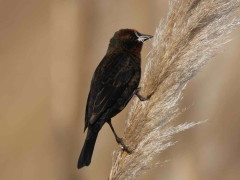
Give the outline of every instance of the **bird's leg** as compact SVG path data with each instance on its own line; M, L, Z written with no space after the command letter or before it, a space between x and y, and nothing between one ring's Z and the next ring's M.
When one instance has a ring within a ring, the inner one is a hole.
M154 92L153 92L149 95L146 97L144 97L139 94L140 88L138 88L135 90L135 94L140 100L141 101L145 101L150 99Z
M124 151L128 152L126 153L131 153L131 152L128 148L124 143L122 139L123 138L118 137L112 125L111 120L112 119L108 120L107 122L109 125L113 133L118 144L122 144L121 145Z

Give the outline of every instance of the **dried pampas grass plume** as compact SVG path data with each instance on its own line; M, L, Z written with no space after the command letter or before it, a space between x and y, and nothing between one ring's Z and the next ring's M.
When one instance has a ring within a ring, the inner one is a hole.
M176 126L169 125L170 123L179 113L178 104L182 96L183 89L189 81L207 61L213 57L221 46L228 41L228 35L240 21L233 16L240 6L240 0L170 0L170 6L168 15L166 20L161 22L155 33L152 45L152 49L148 56L148 60L144 74L140 85L141 89L140 94L146 97L153 92L153 95L149 101L141 102L135 97L132 104L124 134L124 142L134 151L130 154L119 150L114 153L113 163L109 179L111 180L126 179L131 179L135 178L145 170L150 168L154 165L153 160L157 155L175 143L170 141L172 136L177 133L192 127L200 123L186 123Z

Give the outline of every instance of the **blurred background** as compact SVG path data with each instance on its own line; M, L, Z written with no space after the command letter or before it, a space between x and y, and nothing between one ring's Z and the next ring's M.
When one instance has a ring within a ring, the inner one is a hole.
M109 0L4 0L0 2L0 143L0 180L7 180L97 180L106 180L111 169L112 153L118 147L108 126L104 126L98 138L91 166L78 170L76 166L78 157L85 137L83 133L85 106L92 74L106 51L108 43L114 32L122 28L134 28L143 33L153 34L161 18L165 17L168 9L168 0L130 0L113 1ZM173 139L179 141L177 145L158 156L161 162L170 160L160 168L154 169L139 177L140 180L165 180L235 180L240 179L240 74L240 48L240 30L236 30L233 35L233 41L225 46L217 57L209 62L188 85L185 92L181 107L189 109L181 115L177 122L208 120L208 122L178 135ZM128 111L127 108L114 119L113 123L117 131L121 136ZM142 56L144 69L145 57L150 48L150 41L144 48Z

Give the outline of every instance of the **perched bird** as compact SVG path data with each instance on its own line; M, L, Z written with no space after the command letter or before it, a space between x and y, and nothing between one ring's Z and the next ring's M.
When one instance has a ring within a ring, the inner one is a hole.
M90 92L89 92L86 109L85 120L85 126L84 131L88 128L87 136L78 161L78 168L81 168L90 164L95 144L98 134L102 127L107 122L110 126L116 139L117 143L121 144L124 150L130 154L130 151L120 138L117 135L111 123L111 118L123 110L135 93L141 101L146 100L151 97L144 98L140 95L138 86L139 84L141 73L141 53L143 42L153 37L154 36L142 34L135 30L131 29L121 29L114 34L110 41L108 49L106 54L96 69L91 82Z

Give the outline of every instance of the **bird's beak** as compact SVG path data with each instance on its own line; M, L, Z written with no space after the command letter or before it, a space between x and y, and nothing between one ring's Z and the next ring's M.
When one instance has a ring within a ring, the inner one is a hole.
M152 38L153 36L152 35L148 35L139 33L136 33L136 36L139 38L137 40L140 42L144 42L145 41Z

